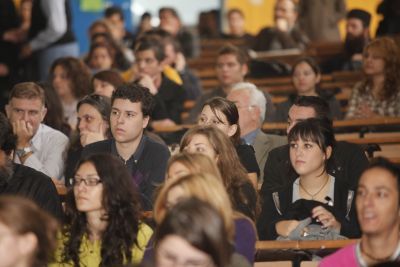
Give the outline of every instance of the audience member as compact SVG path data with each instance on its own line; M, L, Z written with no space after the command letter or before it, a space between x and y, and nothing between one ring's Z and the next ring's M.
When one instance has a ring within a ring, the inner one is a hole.
M341 40L338 25L339 21L346 16L346 4L344 0L323 1L319 0L300 0L298 3L299 26L307 35L312 41L333 42L340 42Z
M300 59L294 63L291 74L292 78L292 83L296 93L289 95L287 100L277 105L276 114L276 121L287 121L288 115L289 110L298 96L316 96L320 97L326 101L329 105L330 111L330 119L342 119L342 114L340 104L337 100L334 94L334 90L325 90L318 88L321 81L321 72L317 64L314 59L309 57L305 57Z
M376 158L362 174L359 182L356 197L356 210L362 233L361 240L355 244L350 245L323 259L319 266L323 267L336 265L339 266L398 266L400 259L400 245L399 224L400 172L399 167L383 158ZM393 262L393 265L383 265L384 262Z
M80 161L71 182L74 188L68 191L66 198L66 218L56 255L55 262L49 266L120 266L124 263L139 263L142 259L145 247L152 234L152 229L141 221L141 211L139 199L130 175L120 160L110 154L102 154L91 156Z
M257 227L260 239L276 239L277 237L297 240L308 235L310 224L322 227L318 233L321 237L309 236L315 239L340 239L344 237L355 238L359 237L359 230L354 209L354 191L349 189L345 181L338 179L327 172L328 163L335 148L335 140L331 120L321 120L314 118L309 118L296 124L290 131L288 135L290 161L293 168L299 176L295 181L279 191L265 194L262 211L257 223Z
M98 34L103 34L113 38L111 34L110 24L106 21L102 19L101 20L97 20L95 21L89 26L88 33L89 40L93 41L93 37Z
M186 94L184 99L191 100L195 100L201 95L202 91L200 82L199 78L195 75L189 67L186 62L185 56L183 55L182 50L178 42L171 36L167 36L163 38L164 42L165 57L165 64L171 67L178 72L182 82L182 86L185 90ZM163 72L167 75L165 67Z
M13 131L17 138L14 162L33 168L55 179L61 180L63 176L63 153L68 143L68 138L60 132L42 123L47 111L45 104L45 95L43 89L35 83L27 82L15 85L10 93L9 102L6 108L7 117L12 124Z
M0 229L1 243L0 256L1 260L0 265L2 267L16 266L23 267L33 267L46 266L50 260L56 247L56 236L58 228L57 221L33 203L22 198L9 196L0 196Z
M246 170L250 179L255 187L257 189L257 182L260 171L255 155L254 148L250 145L244 144L240 138L241 132L239 124L239 113L237 108L234 103L221 97L215 97L206 101L199 117L198 125L203 126L209 126L213 125L227 135L230 139L235 147L236 151L243 166Z
M47 80L50 68L55 60L61 57L79 57L79 48L72 29L72 18L69 0L33 0L31 25L29 30L28 39L29 43L22 48L21 55L23 57L28 57L35 51L36 60L39 70L39 78L42 80Z
M179 85L170 80L162 73L165 62L165 51L160 39L152 37L141 39L141 41L136 45L135 52L136 62L138 71L137 75L138 77L137 82L150 89L150 92L154 95L155 103L155 107L152 116L153 121L151 122L152 126L165 126L179 124L181 120L180 115L183 109L183 103L185 95L185 90Z
M90 72L89 70L82 61L76 58L68 57L57 59L53 64L50 71L52 84L60 99L64 110L64 115L73 131L77 124L77 118L76 107L79 99L88 94L90 89Z
M109 122L111 110L110 98L94 94L90 94L79 101L77 105L78 121L77 130L76 134L72 137L70 146L67 152L65 163L65 172L64 170L65 184L70 187L69 180L73 175L77 164L81 156L84 146L111 138Z
M363 70L365 75L365 79L354 86L351 97L349 101L346 119L361 118L368 118L380 116L387 116L396 117L400 116L400 51L395 41L386 36L372 41L364 48L363 57Z
M118 6L111 6L107 8L106 8L104 12L104 17L107 22L114 28L117 34L114 37L118 43L122 45L127 48L131 48L133 47L134 37L132 33L125 29L125 20L124 15L122 9Z
M275 26L262 29L255 38L253 49L257 51L274 50L289 49L293 48L304 49L309 41L308 37L301 31L296 23L298 15L298 8L296 3L292 0L277 0L274 9L274 18Z
M87 59L87 65L91 68L92 72L96 73L96 72L105 70L109 70L116 67L115 52L113 48L106 43L100 42L98 42L91 45Z
M242 257L233 252L233 248L228 239L228 231L225 226L221 214L210 205L202 201L192 198L179 203L173 207L161 224L156 232L155 261L155 266L159 267L183 265L194 262L199 266L208 266L223 267L227 266L238 267L247 267L251 265Z
M124 84L124 81L119 73L115 71L111 70L106 70L104 71L100 71L93 75L91 82L92 87L94 93L100 95L111 98L113 93L117 87Z
M262 127L265 117L267 105L265 96L254 84L248 83L238 83L232 87L231 92L227 95L227 99L235 103L239 113L239 122L241 138L243 139L246 144L253 146L255 151L255 155L260 171L258 182L262 183L264 175L264 167L270 151L275 148L287 143L286 137L270 134L266 134L262 131Z
M350 189L355 189L357 185L359 177L368 164L368 160L363 150L356 144L343 141L338 141L332 154L331 159L327 167L327 173L335 177L336 180L340 180L347 184ZM289 157L289 145L274 148L270 153L264 169L264 180L260 194L265 195L268 191L279 191L284 188L289 184L292 184L295 179L299 176L290 164ZM328 104L321 98L313 96L302 96L295 100L295 101L288 114L288 121L287 134L293 126L300 121L310 118L328 119L330 113Z
M165 173L166 166L169 156L169 152L167 147L142 134L148 124L153 106L153 98L148 89L136 84L129 84L118 87L113 94L111 105L110 126L113 137L112 139L94 143L86 146L83 151L82 155L94 154L103 152L112 154L121 159L132 175L132 179L138 188L141 195L142 206L144 210L152 210L152 198L154 189L163 182Z
M152 17L150 13L148 12L146 12L141 15L141 16L138 27L136 31L136 38L140 38L140 36L144 33L153 29L152 22L151 24L152 18ZM134 47L133 45L132 47Z
M230 200L225 188L222 183L222 179L218 171L215 174L202 171L189 173L178 178L172 181L168 180L166 184L162 187L155 203L154 216L157 223L160 224L170 209L185 198L195 197L213 206L222 216L229 234L228 238L235 247L235 252L245 257L250 263L254 262L255 251L256 233L254 224L246 217L239 213L233 211ZM215 165L209 158L206 167L210 168Z
M193 58L197 56L199 50L197 41L193 35L188 31L184 29L181 21L179 16L177 12L174 8L170 7L163 7L159 9L160 28L168 32L177 39L180 44L183 53L186 58Z
M351 71L356 70L360 70L362 66L362 56L363 50L370 40L370 28L371 14L365 10L359 9L352 9L347 13L346 22L346 32L344 44L344 50L342 53L327 61L322 63L322 70L326 73L330 73L334 71L347 70Z
M185 133L181 141L180 147L180 151L187 151L190 153L202 153L208 156L214 161L216 162L222 176L224 185L230 197L234 209L251 218L254 222L257 215L258 207L257 198L257 194L252 184L247 175L246 169L242 165L234 147L229 138L220 130L212 126L205 127L197 126Z
M220 26L220 10L218 9L211 9L211 10L200 12L198 16L198 20L197 29L200 39L212 39L219 38L221 37Z
M245 17L243 13L240 9L234 8L233 8L228 11L226 16L229 29L229 31L227 34L223 34L223 38L232 39L241 39L245 42L244 43L245 46L250 48L253 44L254 36L246 32L245 25Z
M203 107L205 102L209 99L217 96L225 98L232 88L236 83L243 82L248 70L248 58L245 52L238 47L231 45L226 45L219 50L216 62L216 73L219 84L219 86L202 95L196 102L195 106L191 110L186 123L194 123L198 121L198 117ZM271 96L267 93L265 93L265 97L267 98L266 119L273 118L275 109L272 103Z
M49 177L44 174L33 169L22 165L13 163L11 159L15 149L16 137L13 133L11 124L4 115L0 112L0 195L16 195L26 197L32 200L40 207L50 213L57 218L61 219L63 213L59 197L55 186Z
M45 96L45 106L47 110L43 123L50 127L63 133L68 137L70 137L72 131L70 126L64 117L64 113L62 105L60 100L57 94L52 86L49 82L38 82L36 84L43 88Z

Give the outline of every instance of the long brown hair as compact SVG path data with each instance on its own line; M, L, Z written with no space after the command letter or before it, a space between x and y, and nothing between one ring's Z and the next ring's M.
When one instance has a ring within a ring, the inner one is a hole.
M384 37L373 40L365 46L363 53L363 57L372 50L382 57L385 63L384 72L385 78L384 85L380 93L379 97L383 100L387 100L394 96L399 92L400 88L400 50L395 41L389 37ZM371 87L372 83L371 77L366 77L364 84L360 88L361 93L366 93L367 87Z
M221 174L223 182L230 197L233 207L238 207L242 202L246 205L250 204L250 199L247 199L243 191L243 186L251 181L248 178L246 170L241 163L237 153L229 137L220 130L214 126L208 126L204 127L200 126L195 126L186 132L181 141L180 147L180 151L183 151L195 135L202 135L208 139L218 157L217 164ZM251 217L254 219L256 217L255 210Z

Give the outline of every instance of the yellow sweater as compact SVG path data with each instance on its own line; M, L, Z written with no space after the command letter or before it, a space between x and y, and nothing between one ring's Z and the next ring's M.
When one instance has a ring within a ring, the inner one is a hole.
M92 242L84 235L80 248L81 252L79 256L80 262L80 266L95 267L99 266L101 259L101 242L99 241ZM140 263L143 257L146 246L148 242L152 235L153 231L148 225L143 223L139 225L139 230L137 238L139 247L135 245L132 249L132 259L133 263ZM64 249L63 245L65 240L65 236L62 236L58 241L58 247L55 254L55 262L48 265L50 267L66 267L73 266L72 262L65 263L61 262L62 254Z

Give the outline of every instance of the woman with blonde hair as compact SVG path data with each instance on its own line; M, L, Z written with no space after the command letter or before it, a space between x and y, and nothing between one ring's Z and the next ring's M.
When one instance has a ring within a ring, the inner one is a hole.
M217 128L213 126L208 126L204 127L200 126L196 126L189 130L183 137L181 141L180 148L181 151L186 151L190 153L201 153L207 155L211 160L216 162L222 178L222 181L227 191L233 207L233 209L242 213L255 221L257 213L257 193L248 177L245 169L240 162L238 155L233 144L227 135Z
M400 116L400 51L394 40L388 37L384 37L373 40L364 48L363 57L363 70L365 75L365 79L354 86L352 95L349 101L349 107L346 116L347 119L362 118L369 118L379 116L389 116L393 117Z
M169 210L171 208L183 199L193 197L197 198L208 203L220 213L222 217L229 236L229 240L234 244L235 251L248 259L251 264L254 260L256 234L255 227L251 221L240 213L236 212L232 209L231 202L221 179L209 173L196 173L183 176L173 181L165 183L161 189L155 203L154 212L154 218L157 224L161 224Z
M167 167L166 180L172 181L177 179L188 174L195 173L208 173L213 175L222 181L220 173L216 165L210 158L205 155L199 153L195 153L191 154L185 151L176 154L170 158L168 162Z

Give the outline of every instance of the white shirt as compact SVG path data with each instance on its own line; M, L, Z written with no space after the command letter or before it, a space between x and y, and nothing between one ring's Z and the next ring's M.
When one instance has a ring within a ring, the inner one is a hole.
M63 177L64 164L63 155L68 145L69 139L64 134L59 131L52 128L44 124L40 124L40 125L36 133L30 142L33 154L28 157L25 161L23 165L30 167L47 175L53 178L61 180ZM19 157L15 155L14 160L15 163L21 163Z

